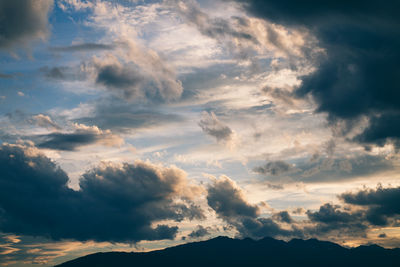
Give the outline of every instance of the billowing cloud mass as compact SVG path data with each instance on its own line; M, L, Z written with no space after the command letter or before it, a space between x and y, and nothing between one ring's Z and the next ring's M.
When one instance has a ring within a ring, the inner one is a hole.
M207 198L208 204L216 213L222 219L237 230L239 236L244 237L261 238L267 236L285 236L292 235L291 231L283 229L273 219L260 217L260 208L247 202L242 189L236 185L236 183L226 176L214 181L214 183L209 186L207 192L208 193Z
M390 188L384 188L381 186L379 186L375 189L368 189L362 190L356 193L344 193L339 196L345 203L366 208L366 218L371 224L380 225L392 225L396 223L395 219L397 219L400 215L400 209L398 204L400 199L400 187Z
M35 1L25 0L14 0L16 1L0 0L0 16L1 20L0 27L0 49L11 50L15 48L15 46L25 46L30 42L39 39L45 39L48 34L48 14L53 5L53 0L39 0Z
M1 189L0 200L0 231L10 233L49 237L56 240L67 238L79 240L113 241L117 242L147 240L171 239L175 237L178 227L156 222L163 220L180 221L184 219L204 218L203 211L189 200L198 193L199 187L189 185L185 173L178 168L157 166L146 162L138 162L134 164L125 163L116 165L107 163L88 171L82 175L79 191L74 191L67 186L68 180L67 174L46 157L41 154L33 147L25 147L18 145L3 145L0 150L0 169L2 174L0 180Z
M316 35L322 47L326 49L327 56L320 60L317 71L304 78L302 84L296 91L298 96L312 95L318 104L318 111L328 113L330 123L335 124L339 121L345 121L347 127L342 130L344 134L358 126L358 119L367 117L368 125L360 134L350 137L353 141L381 146L388 142L394 142L398 147L400 135L400 100L398 78L399 68L397 63L400 58L399 50L400 40L399 36L396 32L400 25L400 21L397 11L400 7L397 1L384 2L368 1L352 1L351 3L340 1L308 2L266 0L268 1L237 1L252 14L265 19L282 24L297 27L307 27Z
M226 125L218 119L214 112L208 112L204 111L202 114L201 121L200 119L199 125L205 133L216 138L217 141L229 141L232 137L233 131Z

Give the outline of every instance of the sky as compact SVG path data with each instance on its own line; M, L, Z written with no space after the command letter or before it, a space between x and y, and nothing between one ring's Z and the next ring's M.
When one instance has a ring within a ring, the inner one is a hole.
M400 247L400 88L399 84L400 36L399 1L379 1L203 0L96 0L0 0L0 266L50 266L87 254L102 251L147 251L221 236L258 239L268 236L283 240L317 238L350 247L373 243L389 248Z

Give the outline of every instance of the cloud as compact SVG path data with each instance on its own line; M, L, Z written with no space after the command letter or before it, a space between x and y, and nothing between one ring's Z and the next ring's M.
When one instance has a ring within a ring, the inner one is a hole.
M215 40L232 54L239 60L251 60L253 67L257 66L255 60L258 54L267 54L272 52L277 57L297 57L306 53L310 54L315 40L305 32L295 29L288 30L281 26L270 23L254 18L250 18L242 16L232 16L228 18L210 16L209 12L203 11L195 1L167 1L180 16L190 25L196 27L201 34Z
M236 183L226 176L222 176L207 188L207 201L209 206L216 212L218 216L236 229L240 237L251 237L256 239L268 236L288 236L293 235L292 230L286 230L280 227L280 225L271 218L259 217L260 213L260 210L258 206L248 203L241 188L236 185Z
M214 113L215 112L210 112L204 111L202 114L201 121L200 119L199 125L205 133L216 138L218 142L223 141L227 141L231 140L233 133L233 131L226 125L220 121Z
M308 27L317 38L321 47L326 50L326 57L319 58L318 68L315 72L302 78L302 85L296 90L296 94L301 97L312 95L318 106L317 111L328 113L329 122L333 124L343 120L348 123L350 129L355 128L360 119L367 118L370 124L357 136L349 138L357 142L381 146L389 142L399 146L400 128L395 126L400 125L400 91L398 85L398 78L400 54L398 48L400 44L400 37L396 32L400 24L400 20L396 12L400 7L398 2L355 1L351 3L346 3L339 1L331 1L302 3L290 0L280 1L271 0L263 1L246 1L236 0L250 13L264 19L294 27Z
M84 63L79 66L74 67L62 66L49 67L47 66L40 68L40 70L46 78L50 79L51 80L72 81L82 81L86 80L88 75L87 74L85 69L86 67Z
M94 124L103 129L109 129L118 132L126 132L134 129L154 127L166 124L180 122L184 120L184 118L176 114L166 112L155 107L149 107L145 105L132 105L132 104L115 97L103 99L97 99L92 105L89 112L73 120L79 123L90 124Z
M245 199L243 191L236 185L236 183L229 178L224 176L215 181L208 189L207 201L209 206L216 211L217 214L223 218L250 217L257 217L259 214L259 207L249 204Z
M188 236L188 237L193 238L200 238L206 236L210 234L209 229L210 231L209 227L206 228L200 225L199 226L198 224L197 229L193 230Z
M332 147L328 141L326 153L328 157L314 156L313 154L312 160L298 161L295 166L292 164L282 161L272 161L261 166L257 166L252 170L262 175L267 179L277 182L299 182L299 181L307 183L322 182L356 179L361 177L365 177L370 175L395 169L396 168L393 161L382 155L367 155L363 154L359 155L349 155L345 158L328 156L332 153Z
M16 47L22 46L23 47L28 45L32 41L46 38L48 34L48 14L53 5L53 0L39 0L35 1L25 0L20 0L10 1L2 0L0 3L0 15L1 19L0 34L0 49L11 51Z
M333 205L329 203L325 203L320 207L318 211L313 212L308 210L306 213L308 217L311 222L315 223L315 225L311 227L305 227L303 231L314 236L328 236L335 232L338 236L342 237L357 236L365 236L368 228L368 224L364 218L364 213L361 211L347 211L341 210L341 205Z
M49 50L55 52L87 52L103 50L113 50L115 47L115 45L111 44L90 43L89 43L82 43L78 44L73 44L69 46L57 46L49 47Z
M309 210L306 213L313 226L305 226L302 231L306 234L316 236L323 236L330 237L333 235L337 235L342 238L355 237L366 237L369 230L379 227L386 227L397 226L397 222L400 215L400 210L397 204L400 199L400 187L383 188L380 184L376 189L370 189L366 188L355 193L349 192L341 194L337 197L345 204L344 208L340 205L334 205L330 203L326 203L320 206L319 210L313 212Z
M124 142L122 138L118 136L113 134L110 130L102 130L95 126L88 126L81 124L74 124L75 131L71 133L55 132L44 135L33 136L33 138L37 144L38 148L46 148L58 150L73 151L79 147L96 143L108 146L121 146Z
M42 127L55 130L61 130L61 127L54 122L52 120L49 116L43 114L33 115L32 119L35 124L41 127Z
M132 99L142 99L157 102L166 102L179 99L182 93L183 89L181 81L177 80L174 73L171 68L162 61L157 54L148 52L147 56L140 55L146 59L137 58L136 52L132 55L131 62L121 63L118 59L114 58L107 61L94 60L95 70L95 82L103 86L112 91L122 93L125 98ZM142 63L142 60L147 61Z
M200 188L189 183L185 173L176 167L164 167L146 162L142 162L117 164L105 163L88 171L82 175L80 182L80 191L74 191L67 186L68 180L67 174L48 158L38 152L36 148L17 145L4 145L0 149L0 169L2 174L0 178L0 230L4 232L24 235L48 237L56 240L63 239L88 240L118 242L133 242L143 240L173 239L179 227L159 223L166 220L179 221L186 219L204 219L203 211L191 201L200 192Z
M260 174L264 174L279 175L286 173L290 171L295 168L292 165L287 163L283 161L270 161L272 162L268 162L266 165L259 167L254 168L254 171Z
M286 223L291 223L295 222L293 220L287 211L282 211L280 212L279 212L273 215L274 219L278 221L280 221Z
M371 224L378 225L389 225L394 223L393 219L399 217L400 213L400 209L398 205L400 198L400 187L390 188L384 188L381 186L379 186L375 189L368 189L362 190L356 193L345 193L340 195L339 198L345 202L345 203L366 208L366 218Z

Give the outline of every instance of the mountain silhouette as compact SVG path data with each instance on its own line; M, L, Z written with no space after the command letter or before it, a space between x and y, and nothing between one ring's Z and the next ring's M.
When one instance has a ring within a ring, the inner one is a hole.
M355 248L345 248L335 243L313 239L306 240L296 239L287 242L270 238L266 238L256 241L249 238L243 239L233 239L226 237L218 237L205 241L190 243L155 251L137 253L115 252L97 253L78 258L56 266L59 267L109 267L130 266L134 267L149 266L203 266L207 267L222 266L277 266L284 267L289 266L293 267L312 266L350 266L354 267L375 266L400 266L400 249L386 249L376 245L362 246Z

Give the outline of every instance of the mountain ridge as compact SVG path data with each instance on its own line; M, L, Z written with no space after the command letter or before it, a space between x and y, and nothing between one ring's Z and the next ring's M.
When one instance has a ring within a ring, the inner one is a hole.
M55 267L87 267L94 266L98 267L113 266L206 266L320 266L400 266L400 248L386 249L377 245L365 245L354 248L346 248L332 242L313 239L293 239L287 242L269 237L258 240L248 238L242 239L233 239L228 237L220 236L209 240L193 242L148 252L101 252L87 255L61 264Z

